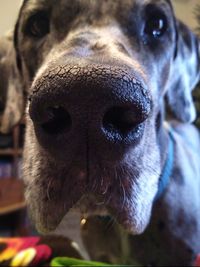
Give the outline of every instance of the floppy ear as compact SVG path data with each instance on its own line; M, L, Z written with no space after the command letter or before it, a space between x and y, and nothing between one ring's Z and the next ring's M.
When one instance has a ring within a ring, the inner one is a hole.
M16 59L14 46L13 42L13 38L10 34L10 36L0 38L0 114L1 112L0 121L0 132L4 133L8 133L13 127L15 125L19 122L23 114L24 108L23 86L20 80L20 76L17 69L16 64Z
M189 28L182 23L176 20L176 28L177 32L176 41L176 47L174 57L171 68L170 76L166 98L170 109L175 118L183 122L193 122L196 117L196 112L192 97L192 91L198 83L199 79L200 70L199 63L200 65L199 50L199 41L197 37Z

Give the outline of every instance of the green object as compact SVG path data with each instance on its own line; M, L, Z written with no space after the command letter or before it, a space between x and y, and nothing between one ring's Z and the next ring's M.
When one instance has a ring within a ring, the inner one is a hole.
M53 259L50 264L51 267L55 267L70 266L103 266L101 267L108 266L112 266L112 265L104 263L97 262L91 261L87 261L73 258L65 257L57 257Z

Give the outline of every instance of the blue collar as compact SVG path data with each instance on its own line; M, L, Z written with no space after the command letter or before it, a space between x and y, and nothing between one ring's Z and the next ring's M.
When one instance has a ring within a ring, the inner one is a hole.
M167 130L169 134L169 140L167 157L162 173L159 179L158 187L158 191L155 197L154 202L160 198L164 192L166 188L169 183L171 174L172 174L174 159L174 142L173 131L170 127L166 127L168 128Z

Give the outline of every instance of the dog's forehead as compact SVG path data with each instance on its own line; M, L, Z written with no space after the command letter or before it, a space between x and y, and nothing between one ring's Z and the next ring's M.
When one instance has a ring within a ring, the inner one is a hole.
M103 9L104 13L104 15L107 11L108 13L119 8L123 8L127 10L128 9L133 7L134 6L141 6L149 4L163 4L170 3L170 0L122 0L124 1L118 0L72 0L74 1L68 0L24 0L22 5L22 9L25 9L26 11L43 8L54 8L59 7L63 9L70 9L74 7L72 6L78 6L81 8L87 9L87 7L91 9L91 10L98 9L98 10Z

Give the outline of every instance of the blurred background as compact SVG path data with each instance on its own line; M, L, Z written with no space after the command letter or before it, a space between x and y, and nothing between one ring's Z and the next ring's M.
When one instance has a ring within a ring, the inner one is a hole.
M0 3L0 35L2 35L7 31L12 28L15 23L19 7L22 0L1 0ZM172 0L173 5L174 5L177 16L187 23L191 28L195 29L196 27L196 23L194 14L195 10L195 5L200 4L200 0Z
M7 31L11 29L15 23L17 16L17 15L21 1L22 0L0 0L0 34L1 36Z

